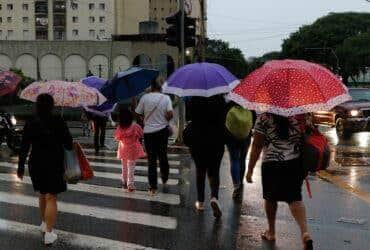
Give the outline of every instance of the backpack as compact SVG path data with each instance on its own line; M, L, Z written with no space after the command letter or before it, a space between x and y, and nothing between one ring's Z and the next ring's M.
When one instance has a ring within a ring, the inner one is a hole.
M319 132L317 128L314 128L310 134L305 134L302 147L302 156L301 154L303 168L304 168L306 172L314 172L327 169L329 165L330 161L330 157L331 151L327 140L325 136Z
M226 118L226 128L235 139L240 140L245 140L249 135L253 125L253 116L252 112L240 106L233 106L228 112Z

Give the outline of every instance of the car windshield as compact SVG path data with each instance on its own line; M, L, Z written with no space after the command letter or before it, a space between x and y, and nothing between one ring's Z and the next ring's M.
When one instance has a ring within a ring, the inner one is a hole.
M351 89L350 88L349 93L354 101L370 101L370 89Z

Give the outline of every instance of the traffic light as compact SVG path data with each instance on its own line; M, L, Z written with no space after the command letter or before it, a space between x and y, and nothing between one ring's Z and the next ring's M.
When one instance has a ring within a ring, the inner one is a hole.
M181 49L181 13L179 10L177 13L171 16L166 18L166 22L169 26L166 30L167 37L166 38L166 43L170 46L179 47L177 48ZM184 32L185 44L185 48L190 47L194 47L196 43L195 39L196 33L196 22L195 18L187 17L189 16L185 15L184 22Z

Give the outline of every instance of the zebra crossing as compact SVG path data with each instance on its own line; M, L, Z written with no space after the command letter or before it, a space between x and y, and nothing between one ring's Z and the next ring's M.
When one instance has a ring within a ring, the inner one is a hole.
M162 241L155 241L149 237L145 238L131 237L134 232L144 233L148 235L174 235L179 225L176 210L180 208L182 201L179 190L182 180L181 156L177 154L169 154L170 166L170 177L166 185L162 185L159 177L159 193L155 196L149 195L146 189L148 184L147 177L147 160L139 161L135 174L135 183L138 189L132 194L120 188L120 176L121 164L114 156L116 151L107 149L95 156L93 149L83 144L83 148L94 171L94 179L87 181L82 181L75 185L68 185L68 191L60 195L58 199L58 219L56 227L59 239L56 244L57 250L59 245L68 246L68 249L165 249L167 244ZM11 159L0 159L0 211L8 211L0 214L0 235L11 235L18 234L27 239L32 239L36 248L25 247L24 249L40 249L42 245L38 224L40 224L37 194L33 193L32 183L27 171L22 181L16 177L17 162ZM14 216L10 211L27 211L31 216L26 218ZM110 235L104 232L103 228L109 228Z

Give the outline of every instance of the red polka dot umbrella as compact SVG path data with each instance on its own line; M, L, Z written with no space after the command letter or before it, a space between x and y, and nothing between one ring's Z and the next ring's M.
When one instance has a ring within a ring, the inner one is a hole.
M232 100L246 108L257 111L259 113L267 112L285 116L290 116L322 110L329 110L338 105L351 99L347 89L338 77L327 69L319 65L301 60L274 60L267 63L249 75L227 96Z

